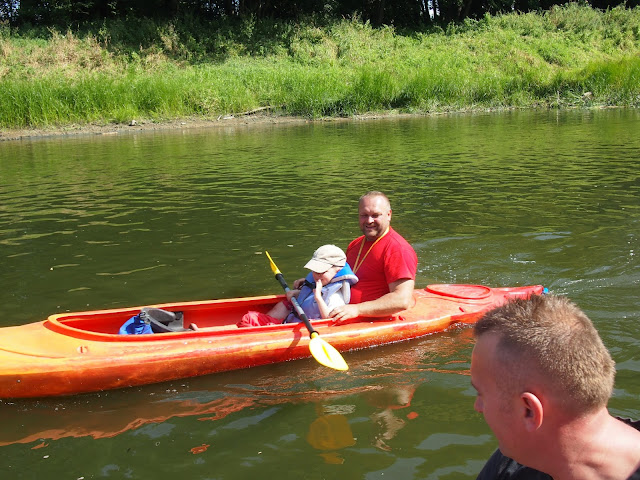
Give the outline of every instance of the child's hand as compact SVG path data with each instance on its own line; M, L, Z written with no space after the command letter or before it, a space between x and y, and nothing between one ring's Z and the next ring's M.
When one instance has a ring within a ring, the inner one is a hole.
M299 289L292 289L294 290L289 290L286 294L287 300L290 301L292 297L296 297L299 295L300 291Z
M316 282L316 287L314 290L314 297L320 311L321 318L327 318L330 312L326 303L322 295L322 289L323 285L321 280L319 278Z

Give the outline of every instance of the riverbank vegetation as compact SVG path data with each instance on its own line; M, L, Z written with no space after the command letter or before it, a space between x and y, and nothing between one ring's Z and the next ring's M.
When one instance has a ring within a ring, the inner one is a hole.
M0 25L0 128L18 128L76 124L157 121L188 117L211 118L262 111L275 115L317 117L396 112L422 113L487 109L545 107L640 106L640 8L617 7L604 11L570 3L539 13L510 13L409 30L387 26L374 27L357 16L334 21L312 16L303 21L293 22L253 17L203 20L193 16L176 17L172 20L113 19L62 30L35 26Z

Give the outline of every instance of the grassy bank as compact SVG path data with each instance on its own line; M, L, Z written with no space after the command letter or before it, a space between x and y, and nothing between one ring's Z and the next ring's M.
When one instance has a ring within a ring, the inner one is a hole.
M0 128L46 127L54 125L127 122L132 119L165 120L193 116L209 118L267 107L273 114L318 117L394 111L420 113L508 107L640 106L640 8L602 12L574 4L539 14L509 14L423 32L399 32L390 27L375 29L354 19L326 24L311 20L299 26L250 21L204 25L188 18L166 26L144 21L96 25L72 32L11 30L0 27Z

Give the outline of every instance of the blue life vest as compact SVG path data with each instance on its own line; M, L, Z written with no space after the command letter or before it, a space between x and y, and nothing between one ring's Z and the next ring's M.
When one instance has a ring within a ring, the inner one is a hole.
M340 291L346 305L350 300L350 286L358 283L358 278L353 272L348 262L342 269L338 271L328 284L322 287L322 297L326 301L334 294ZM304 286L301 288L297 300L306 315L310 319L317 319L322 318L319 308L314 296L315 283L312 271L306 277ZM292 312L286 318L283 323L290 323L302 321Z

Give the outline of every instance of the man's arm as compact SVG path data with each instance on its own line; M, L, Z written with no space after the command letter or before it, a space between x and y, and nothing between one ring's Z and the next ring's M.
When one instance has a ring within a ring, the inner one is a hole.
M389 316L409 308L414 304L413 293L415 281L411 279L401 279L388 285L390 292L375 300L370 301L357 304L350 304L334 308L328 317L333 319L335 324L340 324L346 321L360 316L369 317L384 317Z

